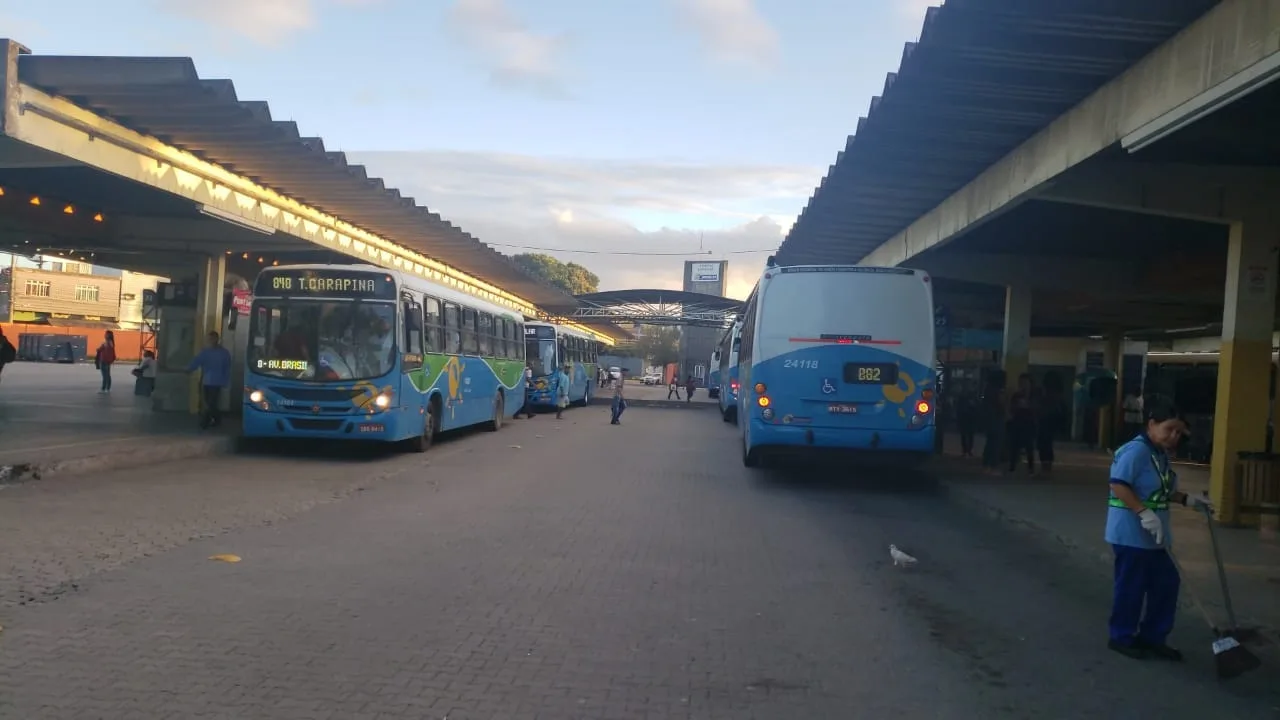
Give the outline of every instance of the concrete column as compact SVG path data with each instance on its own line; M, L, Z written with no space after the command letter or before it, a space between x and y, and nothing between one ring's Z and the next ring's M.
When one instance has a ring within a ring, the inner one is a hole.
M1006 291L1006 299L1002 351L1002 367L1006 374L1007 387L1011 388L1016 387L1018 377L1027 371L1029 366L1029 347L1032 313L1032 294L1030 288L1025 286L1007 286Z
M1268 385L1275 314L1277 261L1277 224L1274 220L1252 219L1244 222L1234 222L1230 228L1222 339L1215 413L1210 483L1210 495L1223 523L1239 524L1246 520L1239 514L1235 483L1239 452L1260 451L1265 448L1271 401L1264 390Z
M1117 380L1115 395L1111 406L1099 408L1098 435L1098 448L1108 449L1116 447L1116 436L1119 425L1118 412L1123 400L1123 362L1124 344L1123 331L1113 330L1107 334L1104 348L1103 367L1116 373Z
M195 321L196 330L194 340L196 354L205 347L207 333L212 332L222 332L222 311L226 269L225 256L220 254L201 257L198 281ZM198 413L201 405L200 390L200 380L197 373L191 377L189 409L193 413Z
M5 133L14 120L18 112L18 56L25 54L30 54L30 50L16 41L0 37L0 134Z

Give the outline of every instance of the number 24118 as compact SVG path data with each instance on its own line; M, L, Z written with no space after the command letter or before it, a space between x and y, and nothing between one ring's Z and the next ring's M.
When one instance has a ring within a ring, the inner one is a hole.
M784 361L784 368L805 369L817 369L819 364L817 360L800 360L790 359Z

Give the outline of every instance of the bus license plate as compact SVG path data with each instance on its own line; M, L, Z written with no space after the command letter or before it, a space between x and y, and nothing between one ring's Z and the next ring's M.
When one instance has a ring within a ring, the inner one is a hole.
M836 403L828 405L828 412L834 414L856 414L858 411L857 405L844 403Z
M383 424L368 423L358 425L357 429L359 433L379 433L384 432L385 428Z

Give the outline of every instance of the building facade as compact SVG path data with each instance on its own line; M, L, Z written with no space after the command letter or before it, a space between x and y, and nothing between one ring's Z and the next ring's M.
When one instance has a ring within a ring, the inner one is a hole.
M710 372L710 359L724 330L719 328L711 328L688 326L681 328L680 351L681 381L690 376L697 379L700 385L705 385ZM685 261L682 288L686 291L721 297L725 296L727 269L727 261Z
M80 272L80 267L90 271L92 266L81 266L76 262L71 269L36 269L24 267L12 267L10 290L11 320L15 322L42 323L61 325L77 322L118 323L120 312L121 282L119 278Z

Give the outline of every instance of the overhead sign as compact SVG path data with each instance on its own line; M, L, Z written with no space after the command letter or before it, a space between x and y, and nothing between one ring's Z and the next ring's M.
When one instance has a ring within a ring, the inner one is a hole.
M691 280L694 282L719 282L721 278L721 263L717 262L701 262L697 263L691 263Z
M282 296L287 297L322 297L326 298L396 300L396 283L390 275L376 272L323 269L275 269L263 271L259 274L254 295L258 297Z

